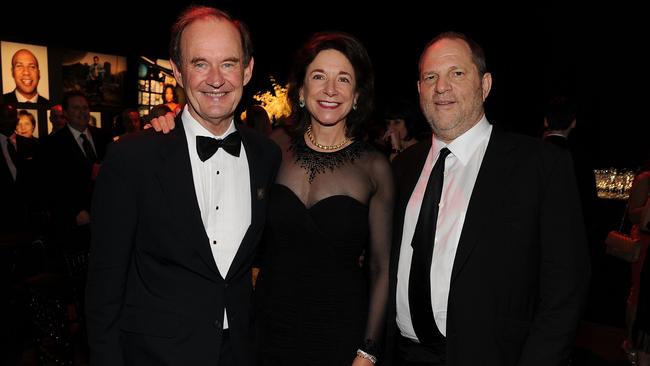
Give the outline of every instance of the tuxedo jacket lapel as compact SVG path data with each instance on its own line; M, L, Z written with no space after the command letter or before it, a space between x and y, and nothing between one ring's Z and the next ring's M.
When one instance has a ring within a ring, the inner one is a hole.
M264 202L266 194L265 187L265 179L260 162L265 161L259 149L251 140L249 134L250 132L243 128L238 128L242 138L242 144L245 149L248 162L250 179L251 207L251 223L240 245L227 274L226 278L232 277L240 268L245 262L247 257L253 254L257 243L256 236L259 232L265 221Z
M203 224L196 195L186 137L180 118L176 122L177 128L171 132L169 137L171 141L160 153L160 165L158 169L158 177L160 181L160 186L169 205L168 210L179 219L174 221L187 240L194 248L210 270L210 277L220 276L219 272L209 245L209 240Z
M259 149L249 138L247 130L240 129L243 146L246 150L246 154L249 166L251 199L251 223L239 247L227 274L221 274L218 270L210 247L209 240L203 224L196 195L186 137L181 119L177 119L177 128L170 133L171 142L161 154L161 164L159 170L159 178L169 204L170 210L176 217L180 217L179 228L193 245L205 263L210 269L212 275L222 279L232 278L237 272L242 270L244 262L253 255L258 236L265 219L264 204L266 198L264 166L260 162L265 160Z
M505 139L503 133L494 127L473 189L460 238L452 270L451 282L453 282L470 256L476 245L480 245L480 238L485 229L493 226L492 221L500 219L499 215L502 199L507 195L506 186L503 182L509 175L514 163L513 145Z

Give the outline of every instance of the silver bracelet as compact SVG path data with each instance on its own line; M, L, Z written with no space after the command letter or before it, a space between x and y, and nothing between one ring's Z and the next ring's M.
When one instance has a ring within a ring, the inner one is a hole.
M360 349L359 349L356 351L357 357L363 358L369 360L372 364L376 364L377 360L377 357L366 352Z

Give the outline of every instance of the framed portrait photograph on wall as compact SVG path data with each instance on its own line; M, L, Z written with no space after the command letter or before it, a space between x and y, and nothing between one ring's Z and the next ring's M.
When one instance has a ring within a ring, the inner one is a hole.
M122 106L124 89L123 91L124 80L127 68L127 62L126 57L92 52L67 50L63 54L63 63L62 67L63 79L63 91L66 92L72 90L81 90L85 92L91 106Z
M39 114L37 109L30 109L18 108L18 120L15 129L15 134L28 138L39 138L39 127L38 129Z
M49 102L49 87L47 47L29 44L0 41L0 48L2 73L2 100L6 103L28 103L43 104L47 105Z

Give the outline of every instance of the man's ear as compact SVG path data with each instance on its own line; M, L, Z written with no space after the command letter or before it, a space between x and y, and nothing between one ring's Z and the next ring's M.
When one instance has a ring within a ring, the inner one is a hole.
M251 79L254 65L254 59L252 56L249 63L246 67L245 66L244 73L243 85L247 85L247 84L250 80Z
M483 101L485 102L490 92L492 84L492 77L490 73L487 72L483 75L482 80L482 89Z
M170 61L172 68L173 73L176 80L178 84L182 87L184 87L182 77L182 73L181 75L180 68L175 63L174 61L170 59Z

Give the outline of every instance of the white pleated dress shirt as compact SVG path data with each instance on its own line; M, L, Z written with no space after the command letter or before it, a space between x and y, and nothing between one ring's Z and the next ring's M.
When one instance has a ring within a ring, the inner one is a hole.
M245 234L251 223L251 197L249 167L245 149L242 143L239 157L233 156L221 149L204 162L200 161L196 148L196 136L206 136L221 139L236 131L233 120L227 130L222 136L215 136L191 116L186 105L182 114L182 118L185 129L189 152L195 191L203 222L209 241L215 263L222 277L225 278ZM224 314L224 329L228 329L227 314L227 308Z

